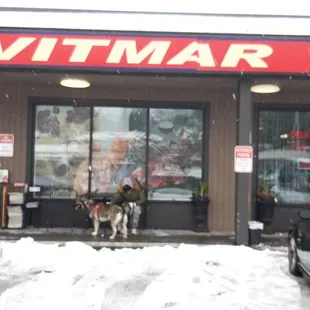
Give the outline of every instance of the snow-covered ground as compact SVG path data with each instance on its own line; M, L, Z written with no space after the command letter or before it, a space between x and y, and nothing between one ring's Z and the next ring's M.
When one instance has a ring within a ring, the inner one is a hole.
M0 310L45 309L57 310L68 309L82 310L91 309L99 310L142 309L185 309L219 309L223 310L278 309L309 309L310 299L310 287L290 276L287 270L286 250L266 250L260 251L245 247L217 245L204 246L182 245L178 248L166 247L152 247L138 250L130 249L114 250L104 249L97 251L82 243L76 242L68 243L63 247L36 243L29 237L14 243L0 243Z

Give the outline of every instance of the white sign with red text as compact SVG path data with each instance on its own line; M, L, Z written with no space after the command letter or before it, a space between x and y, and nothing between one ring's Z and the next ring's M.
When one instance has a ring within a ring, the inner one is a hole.
M253 147L251 146L235 146L234 157L234 169L236 173L252 173L253 169Z
M0 184L2 183L7 184L8 182L8 173L9 173L7 169L0 169Z
M14 135L12 134L0 134L0 157L13 157L14 153Z

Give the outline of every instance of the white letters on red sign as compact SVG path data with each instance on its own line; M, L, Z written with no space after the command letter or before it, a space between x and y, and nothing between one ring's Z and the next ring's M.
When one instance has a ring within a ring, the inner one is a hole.
M56 38L42 38L39 43L36 49L34 55L33 53L32 61L44 62L48 61L57 43L58 39Z
M123 67L137 65L145 68L149 67L166 68L181 68L185 67L216 71L217 70L224 71L228 67L232 72L247 62L246 70L268 68L267 58L273 54L273 48L268 44L256 44L243 41L232 43L224 40L220 41L213 40L209 41L185 38L164 38L160 40L149 38L130 38L90 37L84 37L57 35L32 35L19 37L15 34L13 38L5 35L2 43L0 33L0 64L9 64L36 65L40 62L50 65L71 67L73 63L80 66L107 67L119 64ZM3 43L12 40L10 46ZM13 60L18 56L18 61Z
M142 49L138 53L137 49L137 45L135 40L117 40L114 45L107 59L107 63L114 63L119 64L124 54L126 55L127 63L130 64L141 64L146 58L150 56L149 61L148 59L148 64L156 65L160 65L163 61L166 54L171 44L171 41L152 41L148 44Z
M111 40L99 39L80 39L76 38L78 39L64 39L62 44L65 45L71 45L75 46L72 54L69 60L71 62L85 62L87 59L93 47L98 46L109 46Z
M262 44L231 44L228 49L224 58L221 64L221 67L228 67L233 68L238 66L240 60L242 59L246 60L249 65L253 68L266 68L268 67L267 63L262 59L268 57L273 53L273 49L270 46Z
M201 66L202 67L215 67L216 65L212 54L211 49L209 44L202 43L192 42L180 52L175 56L167 62L167 64L172 65L182 65L186 63L187 62L195 62Z
M4 50L3 50L1 42L0 43L0 60L4 60L6 61L10 60L19 54L27 47L37 39L34 37L22 37L24 38L19 38L15 41L8 47Z

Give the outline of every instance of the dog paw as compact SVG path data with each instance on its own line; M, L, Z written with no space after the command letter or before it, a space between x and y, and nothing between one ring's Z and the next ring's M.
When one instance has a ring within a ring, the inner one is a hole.
M101 237L104 237L104 234L101 234Z
M99 234L96 232L92 232L93 237L94 236L97 236Z
M129 237L127 235L123 235L123 239L127 239Z
M110 236L109 238L110 240L114 240L116 238L114 236Z

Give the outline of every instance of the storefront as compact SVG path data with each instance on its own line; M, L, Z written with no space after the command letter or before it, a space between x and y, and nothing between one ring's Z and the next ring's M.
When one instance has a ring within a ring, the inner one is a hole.
M85 193L90 189L112 194L123 176L133 174L146 186L148 194L148 204L144 227L154 228L192 229L192 206L190 200L191 194L199 185L202 180L208 181L210 175L218 182L222 182L221 174L225 176L226 187L233 189L224 197L215 182L209 185L209 192L212 193L214 204L217 198L228 215L223 222L221 209L211 209L209 214L213 219L209 223L209 230L230 231L234 229L232 201L233 201L234 173L222 165L218 159L228 161L233 165L233 158L229 155L234 146L235 132L235 108L236 80L228 78L213 78L182 75L166 76L155 74L144 75L100 74L87 73L83 75L76 74L72 76L86 79L91 83L90 87L82 90L62 87L58 82L67 74L55 72L47 73L32 71L28 72L8 72L1 74L3 89L1 94L6 110L1 116L2 132L13 133L15 137L14 157L1 159L2 167L9 170L9 183L23 182L42 187L40 211L33 213L33 225L47 227L86 227L85 216L73 210L71 200L66 200L72 193L65 191L54 192L53 199L50 198L51 191L63 187L73 187L80 193ZM221 149L221 155L209 152L210 147ZM92 169L88 171L90 161ZM213 163L211 168L209 160Z
M72 191L59 189L74 188L78 193L95 192L114 194L122 177L130 175L135 176L145 186L148 198L146 210L141 224L142 228L193 229L191 194L203 183L208 183L209 208L208 221L210 231L235 232L237 244L247 244L247 220L255 217L255 199L257 188L266 182L278 199L272 226L274 231L284 232L300 207L309 202L310 137L308 123L310 96L308 82L309 43L305 37L293 39L282 36L240 35L228 34L198 35L182 33L166 34L162 32L99 31L16 29L2 28L0 32L0 108L0 133L14 136L14 154L0 158L0 168L9 170L9 184L11 191L14 183L22 182L41 187L41 192L35 196L41 201L40 208L33 212L31 224L37 227L86 227L85 216L72 208ZM254 146L253 172L239 173L234 172L234 149L236 145ZM255 94L252 85L269 85Z

